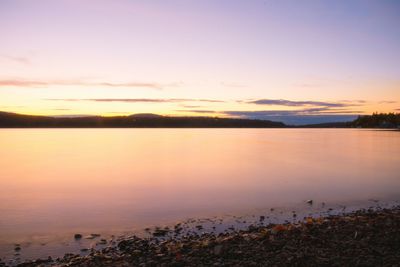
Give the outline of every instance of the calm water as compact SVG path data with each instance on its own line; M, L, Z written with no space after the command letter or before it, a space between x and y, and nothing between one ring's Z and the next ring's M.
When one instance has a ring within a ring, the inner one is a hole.
M1 129L0 134L0 242L4 253L15 242L30 244L43 241L42 246L77 232L87 233L135 231L146 226L168 223L191 217L203 217L227 214L245 214L253 210L279 206L295 206L310 198L317 202L336 203L350 201L366 201L371 198L378 199L400 200L400 132L344 129Z

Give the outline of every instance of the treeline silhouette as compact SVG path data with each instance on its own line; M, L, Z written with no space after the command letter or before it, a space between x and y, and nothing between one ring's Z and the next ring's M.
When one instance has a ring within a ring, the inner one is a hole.
M314 124L297 126L285 125L284 123L265 120L207 117L175 117L163 116L152 114L139 114L127 116L101 117L102 116L79 117L60 117L38 116L26 115L4 112L0 112L0 127L3 128L400 128L400 113L375 113L371 115L367 115L359 116L356 120L349 122L341 122Z
M400 113L373 113L372 115L364 116L360 116L354 121L351 124L352 127L373 128L400 128Z
M325 123L305 125L297 126L303 128L400 128L400 113L374 113L371 115L361 115L356 119L352 121L346 122L341 122Z
M196 117L175 117L161 116L152 114L124 116L104 117L99 116L87 117L59 117L37 116L24 115L4 112L0 112L0 127L15 128L76 128L147 128L280 128L285 127L285 123L262 120L238 119L230 118Z

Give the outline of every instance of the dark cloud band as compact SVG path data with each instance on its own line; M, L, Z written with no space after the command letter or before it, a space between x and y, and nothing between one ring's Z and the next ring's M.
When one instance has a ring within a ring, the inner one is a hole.
M349 101L335 102L313 101L294 101L282 99L257 99L259 100L254 100L246 101L245 103L255 104L260 105L267 105L288 106L296 106L294 107L303 106L309 106L328 107L346 107L350 106L361 105L362 104L358 101L355 103Z
M103 98L81 99L73 99L69 98L71 99L46 99L44 100L53 101L68 101L72 102L77 101L82 101L103 102L116 102L137 103L167 103L188 102L201 102L218 103L222 103L226 101L211 99L196 99L174 98L167 99L157 98Z

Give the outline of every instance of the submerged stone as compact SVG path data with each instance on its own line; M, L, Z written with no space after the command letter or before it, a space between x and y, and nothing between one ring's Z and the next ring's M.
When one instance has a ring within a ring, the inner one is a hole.
M75 234L74 236L74 240L75 238L77 240L82 238L82 235L80 234Z

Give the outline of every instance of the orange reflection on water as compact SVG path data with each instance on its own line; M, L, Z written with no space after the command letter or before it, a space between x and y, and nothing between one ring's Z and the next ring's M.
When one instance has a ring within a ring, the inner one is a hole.
M396 195L400 192L400 165L400 132L344 129L1 129L0 134L0 242L37 234L48 234L81 230L113 230L130 229L195 216L208 216L231 212L242 212L250 209L297 203L310 198L325 201L354 200Z

